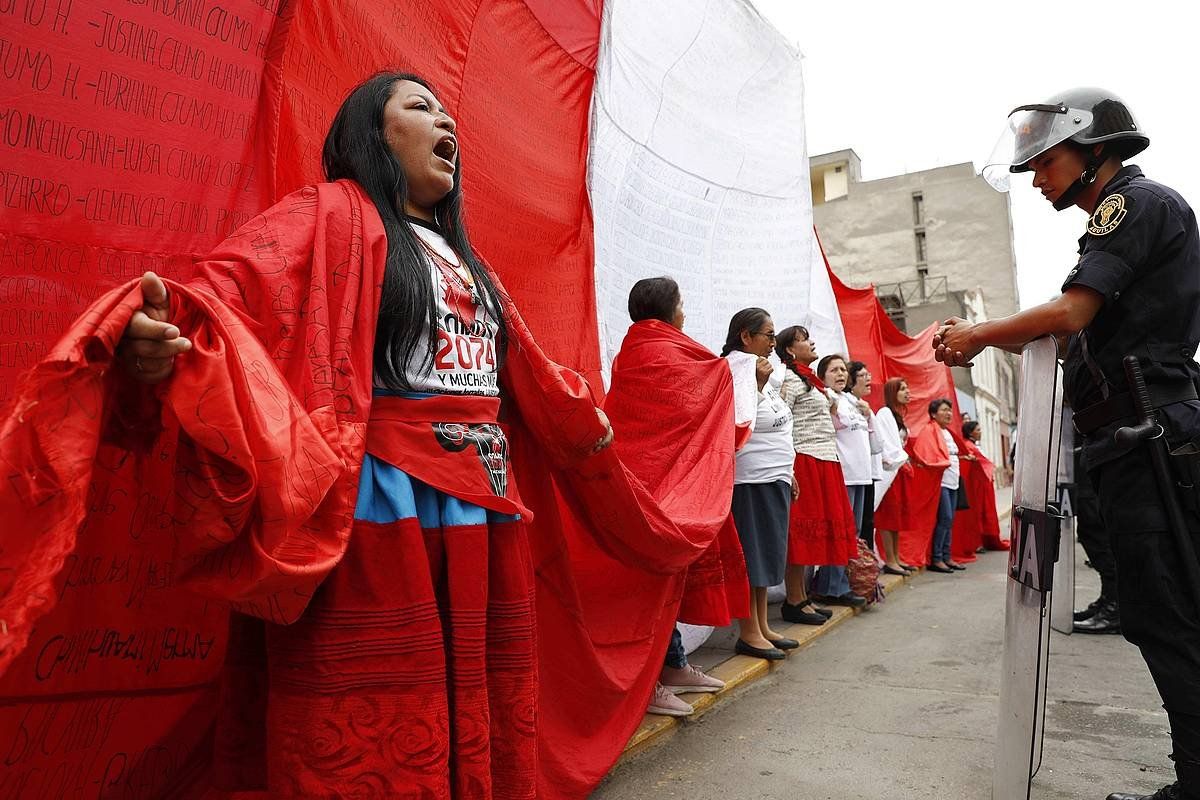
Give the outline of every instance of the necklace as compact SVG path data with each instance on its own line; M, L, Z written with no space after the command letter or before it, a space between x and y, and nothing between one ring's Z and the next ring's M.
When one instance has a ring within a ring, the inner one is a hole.
M453 264L439 253L422 238L418 234L417 239L429 257L434 260L436 264L444 265L448 270L444 269L440 270L444 276L457 278L458 287L469 294L472 303L477 306L483 303L474 278L469 271L460 265Z

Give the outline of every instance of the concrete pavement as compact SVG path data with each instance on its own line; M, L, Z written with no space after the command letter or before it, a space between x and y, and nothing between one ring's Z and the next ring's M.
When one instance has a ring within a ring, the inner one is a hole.
M686 724L663 745L623 762L593 796L601 800L773 798L847 800L860 798L986 800L990 797L1002 631L1006 553L986 553L967 572L951 576L924 574L893 590L887 602L835 628L767 676L748 685L743 694ZM1063 636L1053 633L1045 753L1033 796L1037 800L1101 798L1114 789L1151 791L1172 779L1165 712L1138 652L1120 637ZM1099 590L1095 573L1085 567L1081 550L1077 606L1090 601Z

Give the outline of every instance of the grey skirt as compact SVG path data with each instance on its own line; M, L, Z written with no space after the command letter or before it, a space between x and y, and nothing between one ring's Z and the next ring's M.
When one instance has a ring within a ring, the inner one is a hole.
M770 483L735 484L732 501L732 513L742 546L750 585L754 587L771 587L783 581L787 557L789 517L791 498L791 483L781 480Z

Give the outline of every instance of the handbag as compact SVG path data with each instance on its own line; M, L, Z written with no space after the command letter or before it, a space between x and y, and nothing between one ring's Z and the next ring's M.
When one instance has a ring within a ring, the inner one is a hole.
M879 563L872 551L862 539L857 539L858 553L847 563L847 576L852 592L867 599L869 605L884 600L883 587L879 582L880 568Z

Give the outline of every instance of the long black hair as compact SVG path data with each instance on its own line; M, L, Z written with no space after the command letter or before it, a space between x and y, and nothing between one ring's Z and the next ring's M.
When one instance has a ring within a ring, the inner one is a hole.
M777 335L775 349L777 355L786 368L796 373L806 387L811 388L811 384L806 377L797 371L794 358L789 348L799 339L807 340L810 336L808 331L804 326L794 325L786 328Z
M372 200L382 220L387 238L387 254L373 355L374 374L385 387L400 391L411 390L406 367L418 356L418 370L430 370L436 346L437 312L430 263L404 213L408 189L403 169L387 143L383 132L384 110L399 81L415 82L437 94L428 81L416 75L400 72L380 72L360 84L346 97L334 118L324 143L321 159L327 181L347 178L357 182ZM472 275L485 306L497 323L497 365L502 364L508 338L499 291L471 246L462 216L461 157L456 166L452 190L433 208L441 233Z
M730 321L726 340L721 352L722 358L735 350L743 351L743 345L740 334L744 331L752 334L759 333L761 328L770 316L764 309L753 307L741 310L733 315Z

